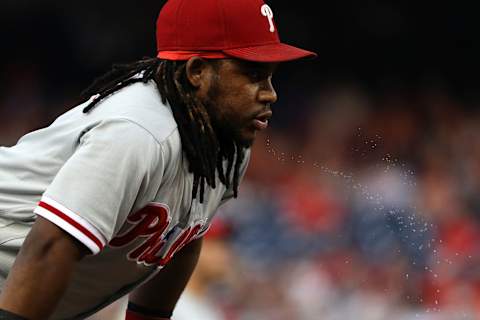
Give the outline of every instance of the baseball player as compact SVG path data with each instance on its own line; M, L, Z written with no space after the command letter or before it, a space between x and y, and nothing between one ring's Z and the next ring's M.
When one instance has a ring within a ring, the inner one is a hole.
M280 62L315 56L315 54L280 42L270 7L261 0L169 0L160 11L157 22L157 56L130 64L117 66L94 82L85 92L85 101L59 117L49 126L23 136L14 147L0 149L0 319L83 319L123 296L129 295L129 305L125 315L128 320L168 319L195 266L201 247L202 236L207 231L217 208L227 200L237 196L239 184L245 172L256 131L265 129L271 116L271 105L278 99L270 81L276 65Z

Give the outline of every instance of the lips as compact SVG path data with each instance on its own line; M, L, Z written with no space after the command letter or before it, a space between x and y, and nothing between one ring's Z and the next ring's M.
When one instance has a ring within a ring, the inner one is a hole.
M268 126L268 121L272 116L272 111L266 111L256 116L253 121L253 126L254 124L255 129L259 130L263 130L267 128Z

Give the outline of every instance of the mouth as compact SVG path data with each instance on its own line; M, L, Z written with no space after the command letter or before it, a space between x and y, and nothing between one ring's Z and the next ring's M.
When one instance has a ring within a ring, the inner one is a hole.
M254 118L253 121L253 126L258 130L265 130L268 126L268 122L269 120L272 116L272 111L266 111L262 113L261 113Z

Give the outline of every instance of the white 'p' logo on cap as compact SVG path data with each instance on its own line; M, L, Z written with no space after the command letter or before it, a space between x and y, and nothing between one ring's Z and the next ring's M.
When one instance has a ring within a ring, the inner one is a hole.
M273 13L271 9L267 4L263 4L261 8L261 12L263 16L267 17L269 24L270 28L269 31L274 33L275 29L273 22Z

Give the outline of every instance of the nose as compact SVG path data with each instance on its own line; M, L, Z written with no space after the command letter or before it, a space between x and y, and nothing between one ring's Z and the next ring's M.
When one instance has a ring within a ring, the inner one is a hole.
M272 104L276 102L277 100L277 94L274 88L270 76L270 78L266 79L263 81L258 94L259 98L259 100L263 103L268 104Z

